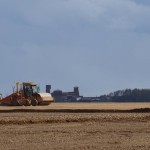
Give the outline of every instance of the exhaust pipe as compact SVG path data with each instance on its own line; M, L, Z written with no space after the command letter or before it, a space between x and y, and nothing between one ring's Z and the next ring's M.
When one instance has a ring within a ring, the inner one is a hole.
M51 85L46 85L46 93L50 93L51 91Z

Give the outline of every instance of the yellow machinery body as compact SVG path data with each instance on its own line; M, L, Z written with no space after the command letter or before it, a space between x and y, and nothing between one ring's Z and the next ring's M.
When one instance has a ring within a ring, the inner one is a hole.
M0 102L1 105L16 106L27 106L34 105L32 106L41 105L47 105L51 104L54 100L50 93L41 93L39 92L39 88L36 83L30 82L25 82L21 83L17 82L16 85L16 91L9 95L10 96L6 96L6 97L1 99Z

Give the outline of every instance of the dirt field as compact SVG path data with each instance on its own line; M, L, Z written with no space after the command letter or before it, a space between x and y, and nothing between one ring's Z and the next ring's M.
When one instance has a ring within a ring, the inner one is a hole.
M39 112L102 112L106 110L106 112L110 111L111 112L117 111L118 113L119 111L122 112L129 111L137 109L145 109L145 108L150 110L150 103L52 103L51 105L47 106L19 106L15 107L11 106L0 106L0 112L6 112L23 111L30 112L28 111Z
M121 113L117 112L113 113L76 113L44 112L10 112L4 113L0 112L0 133L1 137L0 142L0 150L18 150L22 149L24 150L28 149L30 150L34 149L41 150L41 149L48 150L59 150L57 149L66 150L82 150L86 149L91 150L95 149L100 150L117 150L115 149L124 150L150 150L150 113ZM148 107L144 107L141 103L141 108L150 108ZM73 107L77 109L80 107L76 105ZM63 107L72 107L68 105ZM2 109L8 109L6 106ZM55 109L57 108L55 103Z

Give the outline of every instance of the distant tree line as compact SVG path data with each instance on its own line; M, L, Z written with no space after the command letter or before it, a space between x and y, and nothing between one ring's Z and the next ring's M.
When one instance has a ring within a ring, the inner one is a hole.
M124 90L119 90L111 93L107 95L104 95L100 96L100 100L102 101L115 102L150 102L150 89L126 89Z

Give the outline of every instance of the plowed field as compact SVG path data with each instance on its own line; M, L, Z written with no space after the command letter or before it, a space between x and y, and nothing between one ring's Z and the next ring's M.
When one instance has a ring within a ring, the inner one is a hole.
M69 112L37 112L21 112L20 110L17 112L5 112L5 113L1 111L0 116L0 150L26 150L26 149L30 150L34 149L39 150L43 149L46 150L59 150L57 149L66 150L82 150L86 149L93 150L117 150L115 149L124 150L150 150L150 113L148 112L117 112L95 112ZM82 106L82 110L87 109L89 110L96 109L100 109L100 104L96 105L82 104L78 105L72 104L55 104L55 108L54 105L46 106L45 109L57 109L71 109L81 110L78 108ZM112 107L109 103L109 109L107 104L102 104L108 107L104 109L122 110L141 109L149 108L149 104L146 105L141 103L141 107L133 107L133 105L131 109L131 104L126 104L125 108L118 104L112 104ZM9 109L9 107L0 107L0 110L4 109L5 110ZM19 107L21 110L25 109L29 109L29 107ZM35 107L34 109L44 109L43 107L39 106L39 108ZM10 107L10 109L14 110L19 108ZM119 107L114 107L114 105L117 106ZM140 104L137 105L140 106Z

